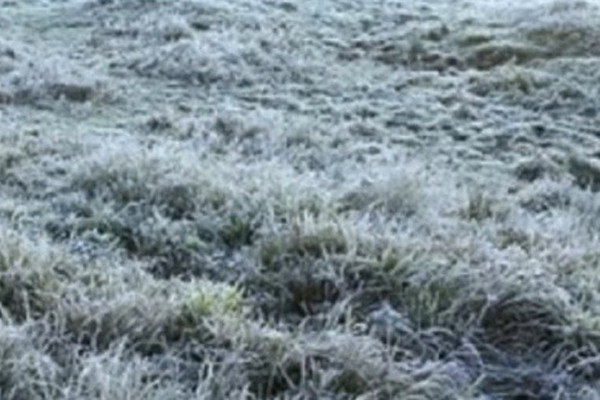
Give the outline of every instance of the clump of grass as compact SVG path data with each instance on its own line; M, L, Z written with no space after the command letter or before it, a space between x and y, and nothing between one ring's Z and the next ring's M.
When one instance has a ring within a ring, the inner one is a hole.
M499 349L515 354L525 354L557 347L564 338L559 331L555 331L552 327L568 325L566 306L561 299L555 299L538 292L529 296L519 293L508 293L500 296L489 305L482 316L481 323L486 341Z
M193 38L194 31L186 19L181 16L168 16L158 19L154 28L155 34L167 42L176 42L183 39Z
M208 340L210 336L209 322L229 319L240 320L245 313L242 290L238 288L224 284L213 283L209 281L192 280L185 282L174 279L168 282L146 281L138 291L129 293L121 291L102 297L102 291L89 291L98 295L87 298L75 297L65 302L60 312L66 322L63 329L80 344L92 351L104 351L117 341L124 340L128 347L144 354L151 354L165 351L165 345L174 345L180 341L193 338L200 340Z
M141 76L178 80L191 84L202 85L229 84L237 82L244 78L237 74L240 70L233 65L229 65L225 60L220 60L215 52L217 46L208 42L184 39L172 44L168 44L158 49L153 49L149 52L141 56L131 64L131 69Z
M345 193L339 200L339 211L356 211L368 213L379 213L389 218L407 218L413 216L423 209L423 204L428 194L422 189L424 184L419 171L420 166L412 165L407 165L405 169L396 170L371 181L364 181L359 185Z
M257 227L260 222L260 216L240 208L235 212L228 207L223 210L203 209L199 212L189 210L203 205L192 202L188 208L184 198L173 197L174 206L185 206L179 209L186 213L183 220L176 208L158 208L151 204L156 198L150 199L150 204L138 203L122 208L112 203L104 204L98 202L86 203L93 206L86 215L70 216L63 221L58 221L52 217L46 225L46 230L57 240L81 240L90 241L101 246L123 249L130 257L146 260L155 277L165 279L176 276L183 277L202 276L206 274L220 277L227 280L235 280L235 276L226 276L225 270L210 260L209 256L223 252L237 251L252 244L257 234ZM161 196L160 201L165 203L167 199ZM234 275L236 271L229 271Z
M361 42L360 47L373 53L373 59L384 64L390 65L403 66L412 70L421 70L442 72L451 69L460 69L464 68L464 63L460 56L449 53L442 47L450 33L450 29L444 24L437 27L432 27L419 34L411 34L400 38L376 40L371 43L365 43ZM349 53L347 54L340 54L340 57L356 57L356 54Z
M461 212L462 216L468 220L481 221L494 217L494 203L492 199L481 191L477 190L469 193L467 205Z
M459 36L458 41L458 45L465 47L477 46L492 41L494 38L494 33L486 30L480 30L468 29Z
M600 163L591 158L587 158L578 154L571 154L568 158L567 165L568 171L575 179L577 185L583 188L588 188L593 191L596 192L600 190Z
M281 256L289 255L301 257L324 258L328 254L338 254L347 252L349 249L349 241L345 234L340 227L333 224L322 224L310 218L306 218L292 223L294 227L288 235L275 235L271 238L264 241L261 247L261 258L262 264L269 268L275 267L278 260Z
M114 343L120 340L126 340L131 346L135 346L142 351L150 351L158 346L162 339L161 334L169 316L168 306L155 299L151 299L143 295L133 293L128 295L118 294L112 299L93 298L85 299L79 298L67 299L64 303L56 321L58 334L70 336L74 343L91 352L99 352L106 351Z
M545 49L550 57L577 57L582 56L587 57L599 54L600 48L594 39L599 33L594 21L600 14L600 10L593 3L582 1L584 2L572 2L568 4L561 4L564 2L555 2L550 8L549 12L525 28L525 37L532 43Z
M181 299L177 300L179 311L177 315L178 324L192 326L206 317L242 317L244 310L244 305L243 292L240 288L233 286L205 281L194 280L181 285Z
M4 147L0 152L0 181L4 181L8 176L10 169L19 164L19 163L25 156L24 152L19 149Z
M510 227L498 230L498 245L502 250L513 246L517 246L527 253L531 253L539 244L539 237L533 233L528 232L518 228Z
M228 185L230 177L226 175L222 161L203 159L201 153L188 149L183 145L175 143L171 145L150 150L142 143L136 140L126 140L122 143L116 143L100 147L95 156L82 161L77 169L70 177L70 190L81 190L88 198L104 201L111 201L122 207L132 203L150 204L174 219L184 219L194 213L199 207L219 210L226 206L235 194L235 189Z
M99 6L113 6L121 8L125 8L127 6L133 7L148 6L155 6L160 4L164 4L164 2L160 0L136 0L132 1L116 0L98 0L93 3Z
M123 205L144 199L150 190L150 185L157 180L157 170L151 166L156 160L152 160L145 153L138 154L134 157L126 152L101 160L95 160L82 165L72 178L73 189L79 189L90 199L110 200Z
M230 248L236 248L253 244L254 237L259 223L256 219L248 215L234 215L229 216L226 221L219 230L218 234L225 245Z
M560 175L560 170L558 164L547 158L542 156L523 160L515 167L514 172L515 176L520 180L528 182L533 182L546 177L549 178L558 178Z
M243 208L233 212L237 202L243 202L243 192L238 194L234 186L229 184L228 177L220 180L215 174L220 174L209 161L203 161L201 166L197 164L188 164L186 160L193 162L194 154L177 148L172 149L182 157L177 161L162 150L151 152L139 147L140 152L134 156L128 152L109 150L98 158L82 163L78 172L71 177L70 190L80 191L102 211L100 216L102 220L131 220L136 226L149 219L168 225L189 225L191 220L200 218L200 213L208 214L215 222L216 227L222 219L224 241L233 244L247 240L247 234L243 232L251 227L246 225Z
M4 315L11 320L22 321L33 318L39 318L54 309L62 293L66 292L66 283L73 270L73 266L67 258L44 241L34 242L4 227L4 231L0 233L0 306Z
M366 185L355 190L348 192L340 201L340 206L342 210L380 211L389 216L408 217L412 216L418 211L422 194L419 191L419 186L417 182L409 179L405 180L401 179L396 180L392 179L372 185Z
M335 281L335 275L326 261L330 255L344 254L350 251L352 240L341 228L333 223L323 223L311 218L305 218L292 222L293 226L291 233L275 232L263 237L260 242L258 255L263 271L251 281L253 288L264 288L271 292L272 302L280 305L276 308L293 309L301 314L316 312L319 304L330 303L336 299L339 294L339 290Z
M511 62L518 64L516 65L524 64L537 58L544 57L545 53L544 49L533 46L509 42L492 42L473 47L466 59L466 64L481 70L486 70L498 67Z
M471 91L480 96L487 96L492 93L500 95L511 96L516 98L523 95L530 96L534 96L540 91L552 86L552 79L549 77L529 69L518 66L506 66L495 69L493 74L486 73L482 75L472 75L469 82Z
M111 207L107 209L99 208L94 209L91 215L86 217L72 217L65 221L59 222L53 219L47 223L46 228L56 240L85 240L105 248L122 249L129 257L147 260L150 264L149 268L157 277L168 278L174 276L189 277L201 273L202 269L194 267L204 265L203 259L209 252L211 246L221 247L217 223L203 218L195 221L179 220L174 221L153 212L146 207L140 207L137 211L132 207L125 212L116 212Z
M254 355L249 370L250 390L260 397L273 397L289 395L326 397L333 396L400 398L410 397L439 398L459 398L459 392L467 393L474 379L462 370L458 362L437 362L425 363L415 359L390 364L390 356L396 349L387 347L373 337L367 336L357 336L344 331L326 330L316 333L292 335L270 331L263 328L247 331L244 335L248 348ZM418 374L410 373L416 368L420 370Z
M99 100L104 100L108 94L106 84L100 79L75 68L69 68L67 63L62 60L51 60L45 61L35 60L22 60L8 73L0 76L0 84L5 102L29 105L47 105L62 99L72 103L84 103Z
M8 324L0 319L0 383L2 387L2 395L12 399L55 398L60 395L59 386L63 375L61 366L45 353L44 348L38 345L38 341L32 331L31 326L27 324L19 326Z
M166 371L159 369L155 361L151 361L130 352L123 346L116 345L103 352L86 354L80 358L63 390L55 394L53 398L123 399L180 400L192 396L189 390Z
M569 207L573 201L571 192L573 189L571 183L566 181L554 181L546 178L546 179L537 180L520 191L518 198L519 205L529 212L535 213L550 212L556 210L565 209Z

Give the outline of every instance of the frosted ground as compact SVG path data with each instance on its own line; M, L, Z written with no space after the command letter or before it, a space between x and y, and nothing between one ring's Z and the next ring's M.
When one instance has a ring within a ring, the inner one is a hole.
M9 399L492 399L600 399L600 1L489 1L309 0L302 1L0 0L0 399Z

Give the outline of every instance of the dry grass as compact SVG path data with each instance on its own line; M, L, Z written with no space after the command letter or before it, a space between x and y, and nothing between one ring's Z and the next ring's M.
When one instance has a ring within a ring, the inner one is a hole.
M597 34L598 3L592 0L572 2L538 0L531 4L463 1L211 1L113 0L0 2L0 296L0 399L319 399L595 399L600 397L599 194L600 187Z

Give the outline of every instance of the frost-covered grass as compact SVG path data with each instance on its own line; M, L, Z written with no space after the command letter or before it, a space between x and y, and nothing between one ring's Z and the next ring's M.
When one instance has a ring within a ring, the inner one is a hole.
M596 1L395 1L323 0L293 1L91 0L0 2L0 360L0 399L502 399L595 399L600 397L600 267L599 32L600 3Z

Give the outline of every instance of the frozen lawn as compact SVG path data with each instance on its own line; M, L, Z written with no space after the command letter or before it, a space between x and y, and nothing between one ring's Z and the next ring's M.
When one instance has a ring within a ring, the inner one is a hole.
M600 392L600 1L391 0L0 0L0 399L186 400L191 399L599 399Z

